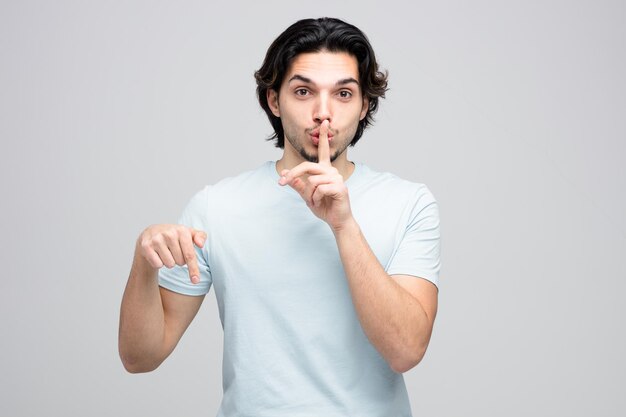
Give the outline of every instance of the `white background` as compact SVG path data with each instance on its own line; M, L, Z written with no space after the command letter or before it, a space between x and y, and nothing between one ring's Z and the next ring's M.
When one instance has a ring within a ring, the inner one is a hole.
M350 153L350 158L429 186L440 204L442 227L442 262L439 316L425 361L404 375L415 416L621 416L624 412L626 259L626 82L626 4L620 1L409 1L345 2L320 0L312 2L140 1L1 1L0 6L0 140L1 243L0 414L4 416L67 415L214 416L221 398L222 334L213 290L173 355L154 373L133 376L124 371L116 351L119 307L137 236L148 224L174 222L191 196L203 186L281 156L265 138L272 131L255 98L254 76L271 41L292 22L304 17L337 16L364 29L390 76L390 90L377 115L377 122Z

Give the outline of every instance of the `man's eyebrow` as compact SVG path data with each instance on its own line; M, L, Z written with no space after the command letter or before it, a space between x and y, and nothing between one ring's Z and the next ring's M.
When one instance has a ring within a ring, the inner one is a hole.
M291 83L293 81L298 80L306 83L313 84L313 82L311 79L298 74L296 74L288 80L288 83ZM334 86L340 86L352 83L359 85L359 82L355 79L351 77L347 77L349 78L342 79L336 82Z
M312 83L312 80L306 77L296 74L288 80L288 83L293 82L291 81L298 80L307 83Z
M359 85L359 82L355 79L351 77L347 78L337 81L336 86L344 85L352 83Z

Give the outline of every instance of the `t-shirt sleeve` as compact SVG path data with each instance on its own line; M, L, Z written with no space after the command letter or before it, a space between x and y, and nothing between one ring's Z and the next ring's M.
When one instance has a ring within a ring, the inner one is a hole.
M440 224L438 204L430 191L426 186L422 185L416 195L414 204L409 214L407 223L404 233L387 269L388 275L411 275L429 280L434 284L438 285L440 266Z
M197 284L193 284L190 279L187 265L181 266L175 265L173 268L161 267L158 274L159 285L165 288L178 293L197 296L207 294L212 284L212 279L210 267L208 262L209 244L210 239L208 237L203 248L199 248L194 244L200 273L200 282ZM202 190L195 194L184 209L178 221L179 224L191 227L195 229L204 231L208 235L208 223L207 221L209 185Z

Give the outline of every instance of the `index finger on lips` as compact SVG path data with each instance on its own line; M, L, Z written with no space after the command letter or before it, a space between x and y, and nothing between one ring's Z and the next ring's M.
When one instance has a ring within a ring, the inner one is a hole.
M187 264L190 278L191 282L195 284L199 283L199 270L196 253L192 239L190 234L184 233L180 235L180 244L185 263Z
M321 164L331 166L330 155L330 151L328 137L329 123L326 119L322 124L320 128L318 147L318 162Z

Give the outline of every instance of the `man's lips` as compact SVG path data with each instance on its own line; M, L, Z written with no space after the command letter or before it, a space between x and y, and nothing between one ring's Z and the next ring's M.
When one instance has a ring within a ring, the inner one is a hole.
M312 140L315 145L318 145L319 141L319 129L315 129L310 135ZM333 134L329 132L327 137L329 142L331 142L333 138Z

